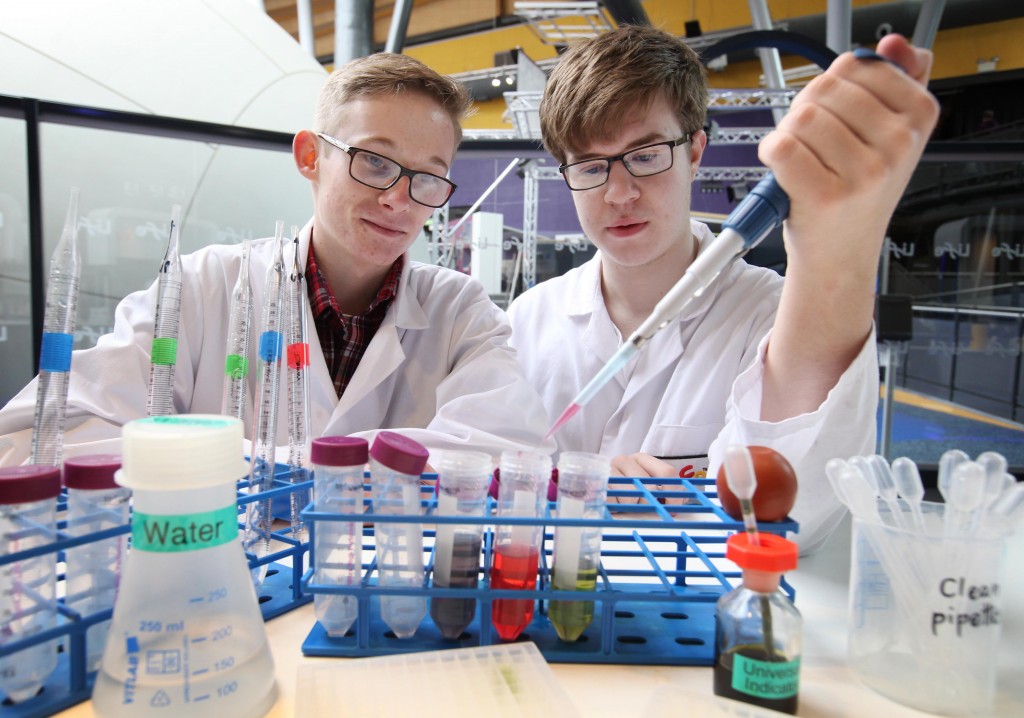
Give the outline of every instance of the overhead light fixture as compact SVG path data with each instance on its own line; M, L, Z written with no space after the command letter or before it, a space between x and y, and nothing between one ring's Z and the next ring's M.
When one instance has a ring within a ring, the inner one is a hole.
M515 80L516 79L512 76L510 75L505 77L506 84L510 85L510 86L514 84Z
M493 78L491 82L492 86L494 87L498 87L502 84L499 78Z

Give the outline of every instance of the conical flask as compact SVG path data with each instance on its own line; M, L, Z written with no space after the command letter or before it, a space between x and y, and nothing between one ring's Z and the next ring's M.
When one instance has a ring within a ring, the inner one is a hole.
M277 694L273 664L258 603L238 534L236 483L247 471L242 456L242 424L238 419L209 415L151 417L127 423L123 432L123 467L116 480L133 491L132 542L92 698L96 715L105 718L187 715L191 718L258 718L270 711Z

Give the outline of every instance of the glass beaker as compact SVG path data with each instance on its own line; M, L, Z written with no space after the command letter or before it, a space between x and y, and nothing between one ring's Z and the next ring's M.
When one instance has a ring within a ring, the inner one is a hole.
M558 470L559 474L557 508L558 518L596 520L603 519L610 466L610 460L597 454L582 452L564 452L559 457ZM597 570L600 562L602 530L599 526L557 526L554 535L554 545L552 589L567 591L592 592L596 589ZM594 618L594 600L552 601L549 608L549 617L560 639L569 642L576 641Z
M551 472L551 457L543 453L519 451L506 451L501 454L498 511L498 518L539 518L542 514ZM493 589L535 590L536 586L543 533L542 525L511 524L497 524L490 584ZM515 640L532 621L535 601L531 599L495 599L492 604L492 623L500 638L507 641Z
M26 465L0 469L0 555L5 556L30 550L54 541L56 537L56 520L57 498L60 492L60 469L50 466ZM57 606L55 597L57 577L55 553L45 553L31 558L23 558L0 566L0 646L26 639L57 626ZM24 649L0 659L0 690L15 704L35 697L57 665L57 641L47 641Z
M63 477L67 492L67 532L69 536L78 537L125 526L130 520L130 490L116 484L114 476L121 466L121 455L98 454L69 458L64 462ZM121 534L66 549L65 604L84 617L113 608L119 585L127 548L127 534ZM90 626L86 633L86 658L88 671L96 670L101 659L110 625L108 620Z
M370 450L374 513L380 516L415 516L421 513L419 478L428 458L428 452L421 444L396 433L384 431L378 434ZM375 527L378 579L380 587L423 588L424 574L422 523L387 522L378 519ZM390 595L386 593L381 596L381 617L398 639L413 637L427 610L426 597L422 595Z
M242 452L242 421L217 415L160 416L128 422L123 429L123 467L116 480L133 491L132 548L127 559L107 644L92 696L96 714L106 717L187 715L191 718L259 718L271 708L277 695L274 670L260 610L238 534L236 483L247 471Z
M487 453L472 451L447 451L442 453L438 468L438 516L467 516L483 518L486 506L487 490L491 476L492 459ZM479 582L483 524L437 523L434 552L433 585L440 588L476 588ZM432 597L430 603L430 615L446 640L457 640L474 619L476 608L476 598L444 598Z
M344 514L357 514L363 511L363 475L368 456L368 444L365 439L353 437L322 437L312 441L311 458L314 474L314 505L317 512ZM330 586L358 586L361 580L362 568L362 521L318 520L313 528L314 582ZM314 593L315 616L330 637L343 637L358 617L358 597L350 594Z

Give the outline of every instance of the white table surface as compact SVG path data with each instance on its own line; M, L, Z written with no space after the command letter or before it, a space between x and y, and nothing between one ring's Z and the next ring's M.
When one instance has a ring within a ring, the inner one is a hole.
M893 702L862 685L846 664L847 599L850 561L850 523L847 517L819 553L801 559L800 568L787 576L796 591L796 604L804 617L803 654L798 716L838 718L893 718L929 715ZM550 664L557 678L584 718L646 718L652 714L647 709L656 692L670 688L700 697L712 697L712 670L708 667L686 667L617 665ZM992 716L1024 716L1024 580L1018 568L1024 566L1024 535L1018 534L1010 542L1003 596L1003 632L998 661L998 696ZM306 658L300 648L315 621L311 603L266 623L276 668L279 696L267 718L290 718L295 715L295 688L298 666L347 659L337 658ZM68 718L84 718L95 715L90 702L84 702L56 715ZM674 703L658 714L668 716L691 715Z

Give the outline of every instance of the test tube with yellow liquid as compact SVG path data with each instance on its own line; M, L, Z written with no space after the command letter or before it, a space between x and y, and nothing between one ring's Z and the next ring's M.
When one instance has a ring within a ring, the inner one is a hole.
M558 478L557 515L559 519L599 520L603 518L611 463L607 458L588 452L564 452L559 457ZM584 525L560 525L555 529L553 558L552 587L555 591L594 592L600 560L602 532L600 526ZM575 642L593 621L595 604L592 596L582 600L552 600L549 609L549 617L560 639L567 642Z

